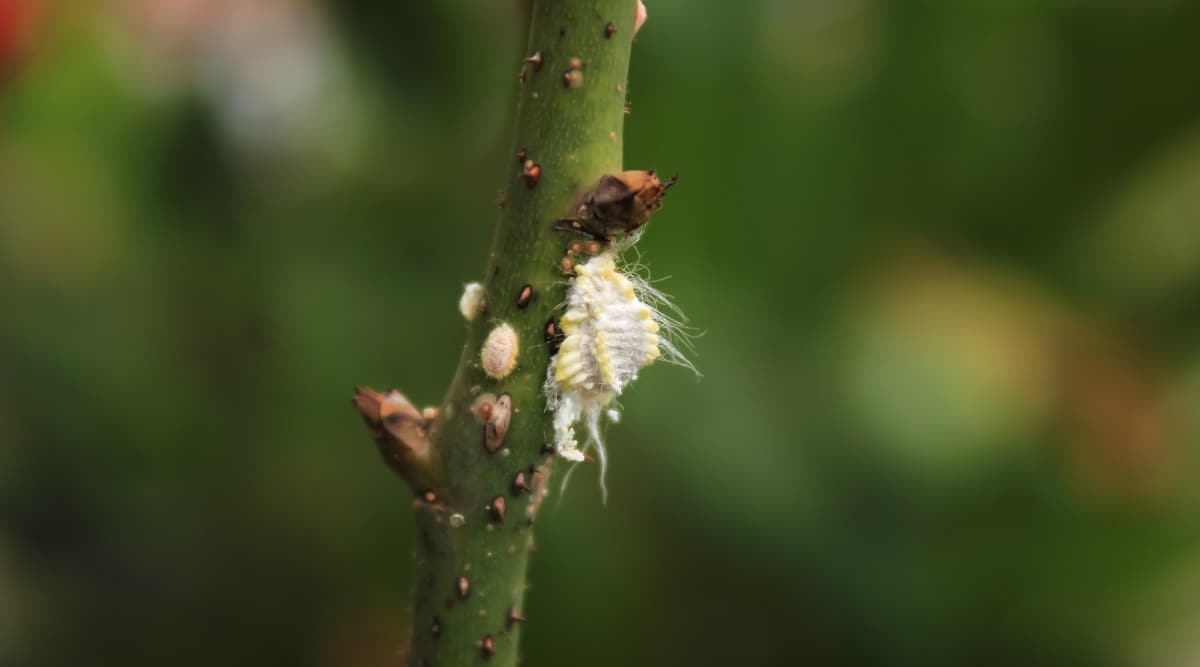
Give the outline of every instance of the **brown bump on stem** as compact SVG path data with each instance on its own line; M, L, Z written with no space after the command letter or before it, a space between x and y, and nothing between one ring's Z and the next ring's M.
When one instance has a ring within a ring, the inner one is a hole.
M561 270L565 273L572 273L574 266L574 261L569 257L565 257L560 261L560 266Z
M459 599L466 600L470 594L470 584L468 580L465 576L460 576L456 579L455 586L455 592Z
M574 89L581 88L583 85L583 73L578 69L568 69L563 75L563 84L565 88Z
M599 242L595 241L589 241L586 245L585 249L587 253L593 255L598 254L601 250L601 246Z
M486 424L491 418L494 409L495 397L492 393L487 393L477 397L469 409L479 424Z
M525 284L522 288L518 296L517 304L518 308L523 309L528 306L532 299L533 295L533 289L531 285Z
M527 493L531 491L531 488L526 480L526 474L524 470L518 471L512 483L512 496L518 496L523 492Z
M617 135L615 131L610 131L609 136L610 143L611 142L615 142L617 137Z
M431 626L431 634L435 639L440 637L442 631L442 627L440 617L434 616Z
M534 54L524 59L524 62L532 64L535 72L540 71L543 61L542 55L540 51L535 51Z
M531 189L537 186L540 180L541 174L541 168L539 164L535 163L531 160L526 160L523 167L522 175L526 183L527 187Z
M489 506L489 512L492 519L498 523L502 523L504 520L506 512L506 501L503 495L497 495L492 501Z
M578 57L572 57L569 61L569 68L574 69L583 69L583 61Z
M606 39L610 39L616 31L615 25L610 21L605 25L604 32Z
M568 247L568 254L574 254L580 252L582 248L582 244L577 241L571 243Z
M551 355L556 353L564 340L564 336L555 321L551 319L546 324L544 331L544 341L547 345Z
M509 607L506 617L506 625L509 630L517 623L526 621L526 618L519 613L514 605Z
M490 417L485 425L485 446L490 453L496 452L502 445L508 429L511 418L512 406L512 399L510 394L504 393L496 400L493 406Z
M432 504L437 501L437 497L435 492L431 490L426 490L423 494L423 500L428 504Z
M495 654L495 646L493 637L490 634L481 639L480 650L482 658L486 661L491 659Z
M527 150L524 148L522 148L515 153L516 160L517 158L518 163L523 163L527 158Z

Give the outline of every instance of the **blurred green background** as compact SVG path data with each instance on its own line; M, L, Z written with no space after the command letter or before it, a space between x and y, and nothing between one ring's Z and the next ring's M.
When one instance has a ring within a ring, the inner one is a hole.
M1200 663L1200 2L1185 0L756 0L740 2L649 0L649 20L634 46L626 165L681 175L638 249L696 326L701 382L676 367L652 367L625 398L625 420L610 430L609 503L602 506L593 469L583 469L540 523L522 650L529 665L1100 665L1184 667ZM463 283L480 276L496 217L495 190L507 162L527 4L514 0L308 0L0 0L0 665L393 665L406 633L411 535L408 489L381 464L349 401L353 385L399 386L420 405L438 402L458 357L464 328L455 305Z

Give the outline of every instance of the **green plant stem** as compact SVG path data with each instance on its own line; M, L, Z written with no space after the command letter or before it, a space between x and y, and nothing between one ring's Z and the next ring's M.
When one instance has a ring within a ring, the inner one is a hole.
M572 214L582 194L604 175L621 172L626 82L634 29L635 0L536 0L534 7L524 70L513 155L507 172L502 212L485 274L486 311L472 320L455 377L436 418L428 425L429 457L392 463L414 485L417 530L410 666L444 667L477 664L508 666L517 662L520 629L528 559L533 543L532 526L555 458L545 448L552 431L542 389L552 349L544 341L546 326L565 297L566 282L562 264L569 243L580 239L551 228L553 221ZM506 322L518 332L519 350L515 370L499 380L487 376L480 363L480 350L489 331ZM470 408L481 395L508 393L512 400L511 421L502 445L493 453L484 446L485 427ZM518 473L523 473L532 492L513 487ZM527 285L533 292L528 304L517 303ZM503 496L505 510L501 518L493 501ZM532 179L526 160L536 165L540 178Z

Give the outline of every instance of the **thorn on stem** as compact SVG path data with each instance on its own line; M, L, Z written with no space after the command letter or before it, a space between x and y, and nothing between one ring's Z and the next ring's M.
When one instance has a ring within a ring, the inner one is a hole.
M518 471L512 483L512 493L514 496L518 496L523 492L529 493L532 490L527 481L525 471Z
M509 630L517 623L526 621L527 619L520 614L514 605L508 609L506 617L506 625Z
M490 393L486 393L477 397L469 409L479 424L486 424L491 418L495 405L495 396ZM480 388L476 386L472 388L472 393L476 393Z

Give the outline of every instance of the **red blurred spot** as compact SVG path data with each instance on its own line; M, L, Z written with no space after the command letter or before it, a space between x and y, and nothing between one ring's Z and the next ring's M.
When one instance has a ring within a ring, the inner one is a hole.
M31 30L32 20L36 7L40 0L0 0L0 72L8 71L23 54L27 50Z

